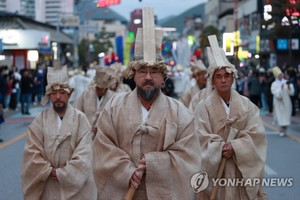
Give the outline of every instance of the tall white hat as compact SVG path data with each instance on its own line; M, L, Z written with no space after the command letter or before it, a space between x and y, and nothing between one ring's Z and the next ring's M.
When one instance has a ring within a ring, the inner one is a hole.
M96 66L96 73L93 80L94 85L100 88L110 88L115 86L117 82L115 71L115 70L109 67Z
M47 70L47 83L45 95L41 101L41 104L44 105L48 102L49 98L49 95L55 90L59 90L61 89L65 91L70 94L73 92L74 88L72 88L69 84L69 78L68 73L67 66L61 66L63 67L57 66L53 67L48 67Z
M275 78L277 79L278 75L281 74L282 74L282 73L281 69L277 66L276 66L272 68L272 72Z
M192 74L194 75L200 72L205 71L207 70L205 66L202 61L203 60L195 60L197 61L193 61L190 63Z
M210 47L207 47L207 54L209 63L208 72L208 78L207 85L208 91L211 91L212 89L212 77L216 69L218 69L225 68L228 73L232 73L235 78L239 77L238 76L238 72L233 64L230 63L227 58L223 49L219 47L218 41L216 35L209 35L208 38L210 45Z
M154 13L153 8L147 7L143 9L142 13L143 15L143 28L138 28L135 40L134 55L134 61L129 62L128 67L123 73L124 78L132 78L134 70L136 70L142 67L148 67L157 68L161 70L165 74L167 74L167 70L166 66L163 61L161 51L163 33L163 29L156 29L154 23Z

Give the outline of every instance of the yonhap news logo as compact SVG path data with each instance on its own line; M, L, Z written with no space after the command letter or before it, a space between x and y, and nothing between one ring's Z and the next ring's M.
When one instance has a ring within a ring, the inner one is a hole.
M217 186L224 187L250 187L260 185L264 187L292 187L294 182L294 179L290 177L288 178L279 177L265 178L213 178L209 179L207 172L201 172L194 174L191 178L190 182L194 192L197 193L206 190L211 180L213 187Z
M202 173L197 173L192 176L191 181L191 185L193 189L194 193L198 193L205 190L208 186L209 185L209 181L208 174L205 172L200 172Z

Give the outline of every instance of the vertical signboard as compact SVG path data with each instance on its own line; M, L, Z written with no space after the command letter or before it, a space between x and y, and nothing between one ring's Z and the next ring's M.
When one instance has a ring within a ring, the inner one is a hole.
M3 46L2 39L0 39L0 52L4 51L3 50Z

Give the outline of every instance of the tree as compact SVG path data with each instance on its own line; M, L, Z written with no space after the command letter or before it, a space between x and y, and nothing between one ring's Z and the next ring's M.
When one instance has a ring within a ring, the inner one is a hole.
M98 54L102 52L106 53L107 51L108 53L109 49L113 48L113 45L111 41L111 38L115 38L113 37L115 36L107 32L106 31L104 27L102 27L101 31L94 36L96 36L94 40L90 41L87 39L82 39L78 47L79 60L81 64L96 61L98 61Z
M211 35L216 35L218 39L220 34L217 28L213 26L208 26L206 27L205 27L201 34L199 38L200 44L200 48L201 46L202 50L205 50L206 47L210 46L208 40L208 36Z

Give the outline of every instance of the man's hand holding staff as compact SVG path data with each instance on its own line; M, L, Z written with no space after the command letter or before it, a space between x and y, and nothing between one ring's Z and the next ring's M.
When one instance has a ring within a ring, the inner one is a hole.
M141 185L142 181L142 178L144 173L146 169L146 162L144 157L142 157L142 158L139 162L139 164L137 168L133 174L130 180L130 187L124 199L127 200L132 200L135 192L137 188Z

